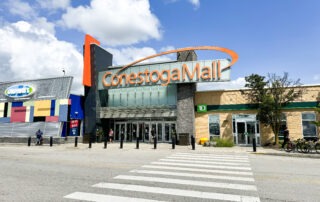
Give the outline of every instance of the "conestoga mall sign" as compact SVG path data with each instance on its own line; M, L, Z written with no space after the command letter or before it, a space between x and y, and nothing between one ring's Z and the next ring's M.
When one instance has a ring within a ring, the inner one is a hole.
M238 56L234 51L224 48L212 46L201 46L199 47L192 47L173 50L157 54L141 59L123 67L121 69L109 67L109 70L99 73L99 89L104 89L112 87L116 88L121 87L139 86L148 85L161 85L165 86L171 83L209 82L218 81L230 81L230 67L238 60ZM227 59L211 60L198 61L178 62L155 63L151 64L133 65L142 61L162 55L178 52L186 51L187 50L217 50L228 54L231 56L231 60Z

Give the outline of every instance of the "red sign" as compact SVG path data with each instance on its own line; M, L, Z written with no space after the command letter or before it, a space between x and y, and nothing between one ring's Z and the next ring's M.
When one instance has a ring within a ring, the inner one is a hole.
M71 120L70 123L70 128L77 128L79 124L79 120Z

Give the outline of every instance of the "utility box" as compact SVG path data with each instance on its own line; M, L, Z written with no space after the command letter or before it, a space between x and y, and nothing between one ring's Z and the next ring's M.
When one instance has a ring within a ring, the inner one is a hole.
M179 145L190 145L190 140L189 142L190 136L189 138L189 133L179 133L178 136L179 141Z

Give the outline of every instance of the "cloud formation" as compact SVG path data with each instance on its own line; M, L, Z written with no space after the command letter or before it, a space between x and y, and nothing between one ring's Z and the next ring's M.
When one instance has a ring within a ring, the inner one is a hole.
M81 86L82 78L82 54L78 52L73 44L63 41L59 41L50 30L52 31L52 24L42 20L42 22L37 24L32 24L25 21L19 21L0 28L0 59L2 63L0 65L0 72L6 72L0 75L0 81L2 82L6 81L23 80L54 77L63 75L62 68L66 69L66 75L74 76L72 93L83 94L83 87Z
M150 8L149 1L145 0L123 0L119 1L109 0L92 0L89 6L68 7L65 14L63 14L61 22L65 27L78 30L84 33L87 33L95 37L103 43L109 46L126 45L135 44L142 41L146 41L150 39L161 39L161 34L160 23L156 16L151 12Z
M243 89L245 85L245 82L246 84L245 78L241 77L234 80L227 82L218 82L198 83L197 86L197 91L205 91L222 90L226 90Z

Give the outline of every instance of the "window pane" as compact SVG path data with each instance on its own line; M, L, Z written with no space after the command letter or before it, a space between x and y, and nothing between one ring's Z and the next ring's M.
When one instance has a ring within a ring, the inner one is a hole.
M312 123L309 121L304 121L302 122L303 124L303 134L304 138L306 136L316 136L316 126Z
M303 113L302 115L302 119L305 120L315 120L315 114L313 113Z
M220 136L220 130L219 115L209 115L209 132L210 136Z

